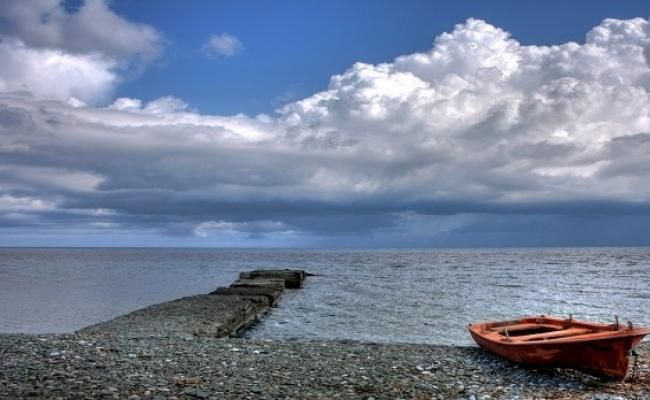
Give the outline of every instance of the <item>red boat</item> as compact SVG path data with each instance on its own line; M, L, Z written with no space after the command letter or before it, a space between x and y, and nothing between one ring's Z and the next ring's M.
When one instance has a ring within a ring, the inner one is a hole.
M470 324L468 328L473 338L480 347L514 362L535 366L570 368L607 378L622 380L627 374L629 362L629 351L640 343L644 336L650 333L650 328L634 327L631 323L620 325L617 317L615 324L608 324L578 321L571 317L565 319L541 315L526 317L515 320Z

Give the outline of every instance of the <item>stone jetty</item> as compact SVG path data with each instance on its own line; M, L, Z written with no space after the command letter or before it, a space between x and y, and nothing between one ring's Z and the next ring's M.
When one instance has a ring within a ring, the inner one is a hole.
M233 336L255 322L264 313L277 304L284 290L302 288L306 273L301 270L254 270L254 271L240 273L240 278L227 287L220 287L210 293L191 296L150 306L113 319L77 331L79 335L123 336L130 338L165 337L209 337L216 338Z

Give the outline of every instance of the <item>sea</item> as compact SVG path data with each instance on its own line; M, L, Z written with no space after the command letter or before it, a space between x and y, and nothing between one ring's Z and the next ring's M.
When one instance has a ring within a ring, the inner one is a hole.
M220 286L227 286L238 277L239 272L262 268L282 268L303 269L316 275L307 278L304 289L286 291L279 305L245 333L246 337L276 339L338 339L395 343L420 343L454 345L472 344L466 328L468 323L541 314L611 322L618 316L622 322L650 326L650 248L562 248L438 249L325 250L130 248L0 248L0 333L65 333L121 315L145 306L189 295L209 292Z

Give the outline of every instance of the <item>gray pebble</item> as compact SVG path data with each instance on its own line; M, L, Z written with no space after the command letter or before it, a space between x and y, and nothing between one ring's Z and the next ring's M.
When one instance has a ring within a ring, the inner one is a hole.
M183 392L184 395L194 398L201 399L206 399L210 396L207 392L200 390L191 388L184 391Z

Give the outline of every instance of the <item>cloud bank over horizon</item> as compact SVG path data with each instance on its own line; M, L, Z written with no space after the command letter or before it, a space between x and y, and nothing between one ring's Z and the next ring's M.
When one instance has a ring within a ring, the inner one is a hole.
M117 243L167 243L171 240L188 245L336 245L383 246L562 244L560 233L584 235L572 244L621 244L648 231L650 211L650 25L647 19L605 20L586 34L585 42L540 46L521 44L507 32L484 21L473 18L438 36L429 50L379 64L358 63L330 79L327 89L282 107L274 115L204 115L173 95L148 102L133 98L109 99L121 76L135 62L143 67L161 54L164 38L153 27L129 22L112 13L101 0L89 1L72 14L53 1L42 0L43 8L56 11L40 25L25 31L21 22L36 17L15 1L2 19L16 21L1 32L0 56L7 60L0 67L0 243L27 243L35 237L42 241L87 236L110 238ZM87 42L64 39L79 32L94 34ZM106 23L89 27L86 21L90 14ZM129 39L108 38L115 27Z

